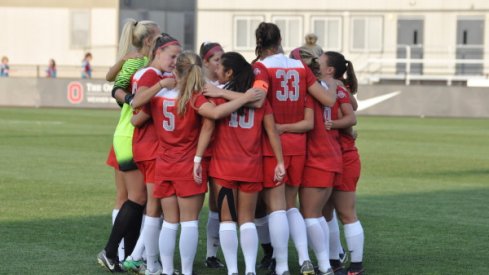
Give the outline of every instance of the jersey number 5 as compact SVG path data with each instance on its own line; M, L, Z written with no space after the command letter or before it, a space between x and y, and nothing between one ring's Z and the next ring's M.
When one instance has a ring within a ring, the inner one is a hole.
M276 78L281 81L280 83L282 90L276 90L276 96L279 101L287 101L288 99L291 101L297 101L299 98L299 73L295 70L291 70L287 71L283 70L276 70ZM292 81L292 90L289 90L289 82Z
M239 127L245 129L250 129L253 127L254 123L254 109L248 108L250 109L246 108L248 116L246 118L246 113L242 115L238 115L238 113L236 112L231 113L231 115L229 123L229 127L235 128Z
M174 107L176 102L174 101L165 101L167 100L163 101L163 114L164 118L163 123L163 128L167 131L173 131L175 128L175 118L174 114L169 111L168 110L169 107Z

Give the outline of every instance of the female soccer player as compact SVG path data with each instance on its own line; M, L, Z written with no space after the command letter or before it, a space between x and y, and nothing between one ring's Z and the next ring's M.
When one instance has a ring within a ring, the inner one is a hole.
M203 64L204 74L206 81L216 85L218 84L218 77L216 73L216 70L219 64L221 56L224 52L223 48L219 43L213 42L205 42L201 44L199 54L202 60Z
M128 104L124 104L121 111L121 115L114 134L113 155L109 153L108 163L114 165L116 169L116 181L117 197L119 201L124 200L114 219L114 225L105 248L98 256L98 262L111 271L121 271L117 257L117 247L124 237L126 256L131 254L139 235L142 214L146 200L146 194L143 176L132 159L132 137L134 128L130 124L130 118L133 112ZM113 94L120 103L128 101L131 96L126 90L130 90L130 79L135 72L147 64L147 56L154 36L158 35L159 29L158 25L151 21L141 21L129 20L124 27L120 42L119 56L125 56L130 45L134 46L143 58L129 59L125 62L114 83Z
M208 199L209 209L207 225L207 245L205 265L210 268L221 268L225 266L217 257L217 252L220 244L219 237L219 220L218 211L216 203L215 190L215 186L211 177L208 177L209 185ZM219 43L211 42L205 42L201 44L199 54L203 63L204 75L207 83L218 84L218 78L216 72L216 70L220 62L220 59L224 51ZM211 158L210 148L206 152L206 158ZM209 147L213 147L211 143Z
M266 102L261 108L245 107L241 108L230 116L216 122L216 127L213 151L213 155L210 166L210 173L216 184L217 204L219 208L221 246L225 257L228 274L238 274L237 257L238 240L237 236L236 221L239 225L241 244L246 266L246 274L255 274L255 268L258 245L258 238L256 228L253 222L258 193L262 190L263 173L261 140L263 126L267 133L274 153L277 159L277 165L275 169L274 180L281 181L285 171L281 149L280 140L276 131L270 104ZM217 68L218 81L224 88L243 93L251 87L254 78L252 66L239 53L229 52L222 55L220 63ZM219 98L215 100L217 105L225 103L225 99Z
M330 107L323 107L318 101L314 100L314 128L307 133L307 155L303 177L303 184L300 190L300 200L301 212L304 216L308 238L315 241L310 243L316 255L318 262L320 274L333 274L329 261L329 248L328 246L329 234L322 229L327 229L326 222L322 216L322 210L326 202L329 198L335 177L341 170L341 153L338 140L338 131L327 131L324 126L325 120L325 115L330 114ZM295 49L291 53L291 57L297 59L301 60L309 66L316 76L320 76L320 66L318 62L318 57L308 48L303 47ZM341 99L339 98L333 106L337 106ZM328 86L335 86L333 80L333 84Z
M140 239L143 239L147 260L147 273L152 274L161 273L161 268L158 257L159 253L158 247L158 243L161 221L161 209L159 200L153 197L153 189L155 173L155 165L158 147L158 138L153 123L150 121L135 129L133 140L133 149L134 159L140 171L143 173L146 185L147 195L146 215ZM155 45L150 51L150 56L151 60L149 66L136 72L133 77L132 82L133 93L159 91L163 88L172 88L176 82L171 72L175 66L176 58L181 51L181 47L177 40L166 34L157 37L154 43ZM131 255L125 260L123 264L126 269L136 269L137 265L135 255ZM160 51L157 59L156 57L156 51Z
M274 117L277 124L281 124L281 139L287 172L286 186L282 185L276 186L273 182L267 181L275 161L270 156L269 145L265 142L264 152L265 188L264 193L265 201L269 210L269 229L276 262L275 273L280 274L288 272L287 259L287 244L289 229L297 250L302 274L313 274L314 272L308 255L306 231L304 221L296 205L297 192L302 183L302 173L304 165L306 152L306 132L313 127L313 113L307 91L327 107L335 103L335 94L326 90L319 85L309 68L299 61L290 59L280 53L281 43L280 31L276 25L269 23L261 23L256 31L256 39L257 43L256 52L258 61L254 64L255 70L255 83L261 86L268 91L267 98L274 111Z
M338 178L342 170L342 165L341 152L338 137L338 131L327 131L324 126L325 122L331 120L332 109L336 110L342 102L344 97L338 97L336 102L332 108L322 106L318 101L314 100L314 128L307 133L307 157L304 170L303 183L300 193L301 211L304 216L307 229L308 238L316 241L310 242L318 260L319 270L319 274L333 274L329 259L329 233L326 221L322 216L322 210L329 198L336 178ZM309 65L318 77L320 74L320 66L315 55L307 48L303 47L292 51L291 56L296 58L300 58ZM328 79L329 83L322 81L321 84L327 88L336 89L335 79Z
M160 253L164 274L173 274L174 270L173 263L174 250L177 230L179 222L182 228L180 239L180 250L182 269L182 274L192 274L193 266L198 240L198 216L202 206L207 188L206 182L207 178L205 167L206 163L201 163L204 152L210 140L214 126L212 119L218 119L228 115L243 105L250 101L256 100L256 91L248 91L245 96L218 106L213 105L203 96L201 92L205 83L201 68L202 64L200 59L195 53L185 52L178 56L175 67L177 85L176 89L162 89L155 97L151 98L151 91L146 90L136 94L133 103L151 101L150 110L145 108L132 118L132 124L139 126L151 117L156 128L159 140L159 148L155 179L157 183L154 189L154 196L161 199L161 204L164 215L164 220L160 235ZM157 44L156 58L162 58L160 49L161 45ZM200 115L208 118L201 119Z
M253 66L255 77L253 87L266 93L268 101L273 109L274 119L277 124L283 124L286 132L280 136L287 173L285 182L287 186L273 180L274 171L277 164L271 145L268 140L264 141L264 189L263 194L267 207L270 234L276 262L275 270L276 274L289 274L287 261L288 257L287 245L290 225L292 237L298 251L302 274L313 274L314 270L310 262L307 247L307 241L304 222L295 205L298 189L301 183L302 174L305 158L306 132L312 128L313 114L307 103L308 92L318 99L325 105L332 105L335 101L335 94L328 92L318 84L312 72L302 62L288 58L281 53L281 37L279 28L275 24L262 22L255 31L257 44L255 50L257 57ZM290 209L286 215L286 209Z
M351 275L364 274L363 262L363 254L364 236L363 229L357 217L355 207L356 196L355 195L356 187L360 174L360 160L352 133L352 126L356 124L356 119L353 106L357 106L355 101L352 107L351 98L348 90L339 87L338 92L338 99L342 101L339 110L332 110L332 119L326 121L325 126L328 131L340 130L340 140L342 156L343 172L339 180L335 183L332 198L324 208L323 213L330 222L335 208L339 218L344 225L344 232L348 247L351 254L351 263L347 273ZM347 88L354 94L357 92L357 82L352 63L346 60L342 54L335 52L327 52L320 57L320 62L323 79L333 79L342 80ZM335 234L330 235L332 246L330 252L334 252L330 256L333 267L338 272L344 272L338 255L339 237L339 232L332 232ZM342 116L334 116L339 111ZM331 224L334 229L338 225ZM345 72L347 77L343 79Z

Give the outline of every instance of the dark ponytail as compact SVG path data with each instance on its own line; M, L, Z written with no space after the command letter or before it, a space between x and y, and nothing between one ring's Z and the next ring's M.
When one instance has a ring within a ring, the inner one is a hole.
M346 79L342 81L344 82L345 86L349 87L351 94L355 95L357 92L358 88L358 84L356 76L354 70L352 62L348 60L346 60L347 67L346 72L347 77L346 78Z
M221 57L221 64L223 67L225 72L232 70L232 76L230 81L225 85L224 89L231 90L243 93L247 91L250 87L251 88L254 81L254 75L252 66L250 65L242 55L236 52L225 52ZM238 109L238 114L243 114L243 108Z
M349 88L352 94L356 94L358 87L357 79L354 70L352 63L346 59L341 53L329 51L324 53L328 58L328 66L335 68L334 78L342 81L345 85L345 86ZM346 72L346 80L344 76Z
M261 22L255 31L256 43L255 53L256 57L254 61L253 59L253 63L257 61L263 55L263 51L272 48L278 48L281 43L281 37L280 30L277 25L271 23Z

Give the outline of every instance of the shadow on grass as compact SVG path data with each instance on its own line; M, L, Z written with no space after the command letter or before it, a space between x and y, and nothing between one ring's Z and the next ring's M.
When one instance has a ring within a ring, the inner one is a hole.
M358 204L358 212L366 234L365 265L369 274L486 274L489 270L486 261L489 257L487 246L489 242L489 212L487 208L487 199L489 195L489 188L454 191L433 192L384 196L360 196ZM0 254L4 263L1 273L46 274L107 274L96 263L96 255L104 246L110 231L110 215L30 221L0 221ZM199 247L194 267L197 274L226 274L225 270L209 270L202 267L205 256L205 226L207 219L206 209L201 215ZM297 260L295 251L291 246L289 262L293 274L297 273ZM179 268L179 256L175 256L175 266ZM239 265L242 272L245 267L241 257Z

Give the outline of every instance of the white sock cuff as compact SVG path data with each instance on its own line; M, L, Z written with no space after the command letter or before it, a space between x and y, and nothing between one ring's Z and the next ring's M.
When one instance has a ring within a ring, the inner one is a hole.
M144 221L144 225L146 226L150 226L159 227L160 223L161 223L161 219L160 217L156 217L146 216L146 219Z
M112 224L114 223L119 211L119 209L113 209L112 214Z
M256 230L256 228L255 224L251 222L249 222L242 224L240 227L240 231L243 231L247 229L251 229Z
M363 234L363 228L360 223L360 221L356 221L356 222L349 224L345 224L344 227L345 237L351 237L357 235Z
M192 221L180 222L180 223L182 227L183 228L194 227L198 228L198 220L194 220Z
M234 222L223 222L219 224L221 225L220 226L219 231L237 231L236 227L236 223Z
M266 224L267 222L268 224L268 216L267 216L260 218L256 218L254 221L257 226L262 226Z
M299 208L291 208L287 210L287 215L291 214L298 213L300 214L299 210L297 209Z
M269 216L269 218L276 215L281 215L286 214L286 211L284 210L278 210L276 211L275 211L271 213L267 216Z
M307 228L308 227L313 226L313 225L318 224L319 224L319 219L317 218L308 218L304 219L304 220Z
M163 223L162 227L165 228L176 231L178 230L178 225L180 224L176 223L170 223L166 221L163 221Z
M211 211L209 210L208 218L211 219L217 219L218 221L219 217L219 213L217 212Z

